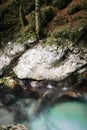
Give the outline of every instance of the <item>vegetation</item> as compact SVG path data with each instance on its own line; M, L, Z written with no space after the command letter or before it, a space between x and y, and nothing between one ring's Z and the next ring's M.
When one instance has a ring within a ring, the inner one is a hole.
M53 0L53 6L58 8L59 10L64 8L73 0Z
M73 14L81 10L82 8L82 6L80 5L73 5L69 7L68 14Z
M78 22L81 23L80 21L84 21L83 24L80 25L83 26L87 20L87 9L86 4L87 6L87 0L79 0L79 2L78 4L76 0L74 2L74 4L72 0L41 0L39 4L41 18L39 22L40 26L40 30L39 34L47 36L51 33L53 34L53 32L58 32L55 34L59 36L57 37L66 37L66 38L70 37L70 39L74 40L75 38L76 37L80 37L74 32L78 32L77 26ZM0 41L2 42L6 42L12 39L17 39L17 37L22 36L22 37L29 34L33 33L36 34L37 32L35 18L36 20L35 13L35 0L32 0L32 2L28 0L3 0L5 1L0 1ZM67 29L63 30L64 26ZM42 27L44 29L41 29L41 25ZM84 31L86 31L85 28ZM72 39L71 37L72 34ZM71 26L72 24L72 28ZM24 34L22 33L26 33Z
M84 9L86 9L87 11L87 0L83 0Z
M56 14L57 13L53 10L55 9L50 6L48 6L41 9L41 19L42 27L46 26L54 17ZM30 21L29 28L31 31L35 31L35 11L31 11L33 12L30 14Z
M20 24L22 28L26 25L27 25L27 21L26 21L24 12L23 5L22 1L20 0L16 0L18 6L19 14L19 18Z

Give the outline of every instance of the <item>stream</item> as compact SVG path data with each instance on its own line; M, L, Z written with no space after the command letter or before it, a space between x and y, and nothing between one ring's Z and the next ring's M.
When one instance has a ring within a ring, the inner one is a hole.
M13 125L20 124L24 125L30 130L36 130L36 128L39 130L83 130L87 130L87 95L85 90L85 94L80 93L80 91L75 90L71 87L65 82L62 83L50 81L30 81L24 80L23 83L25 83L28 87L27 89L18 88L15 90L3 89L3 86L0 86L0 124L2 125L15 124ZM30 93L30 91L29 86L31 83L32 88L33 88ZM65 86L64 88L64 85L67 85L67 87Z

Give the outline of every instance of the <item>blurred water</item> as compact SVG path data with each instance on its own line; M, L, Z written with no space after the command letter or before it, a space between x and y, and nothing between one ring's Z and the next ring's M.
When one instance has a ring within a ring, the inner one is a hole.
M3 102L0 101L0 124L6 125L7 124L22 124L26 126L30 130L37 130L35 129L42 130L87 130L87 100L86 98L87 96L77 97L72 97L65 95L63 97L63 94L59 92L54 90L54 93L53 90L49 90L44 94L43 98L37 99L35 99L27 97L23 98L25 97L20 98L20 97L16 100L14 100L14 95L9 95L8 93L6 97L6 92L0 94ZM63 89L62 87L62 91L66 92L67 90L65 86ZM6 102L9 101L12 103L10 103L10 104ZM4 99L4 95L5 93L5 97ZM11 101L8 97L10 97ZM13 100L14 101L13 104L12 102Z

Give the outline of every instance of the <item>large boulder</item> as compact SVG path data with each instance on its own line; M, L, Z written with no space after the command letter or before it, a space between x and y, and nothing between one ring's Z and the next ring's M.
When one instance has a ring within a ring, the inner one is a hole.
M30 78L38 80L45 80L43 79L50 80L61 80L65 78L74 72L78 70L85 64L86 64L85 58L82 58L80 54L74 52L69 49L69 46L71 46L70 42L68 47L63 45L59 45L55 44L51 45L46 45L39 43L41 44L38 44L34 47L28 50L20 57L18 63L13 69L14 73L20 78L22 79L25 78Z

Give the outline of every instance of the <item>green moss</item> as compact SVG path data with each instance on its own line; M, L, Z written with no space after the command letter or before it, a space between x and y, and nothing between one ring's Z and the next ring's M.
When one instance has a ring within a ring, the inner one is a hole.
M16 1L11 0L9 1L3 2L3 3L0 7L0 41L3 42L8 42L10 38L10 42L13 38L14 40L16 36L16 34L18 31L20 27L19 24L18 11L18 7L16 3L14 2Z
M67 38L68 35L67 32L68 25L66 24L60 27L58 27L51 33L51 37L52 36L56 38L60 38L64 39Z
M64 8L73 0L53 0L53 6L58 8L59 10Z
M78 24L77 25L71 33L71 40L76 42L80 42L78 41L82 40L86 41L87 39L87 24L85 20L85 22L83 21L78 21Z
M79 20L75 26L73 28L73 26L71 23L70 25L66 24L63 26L57 27L50 35L58 39L59 38L60 39L60 43L64 43L62 41L65 39L69 39L71 41L75 42L79 42L83 40L85 43L87 40L87 22L83 20Z
M73 14L81 10L82 8L82 6L80 5L73 5L71 6L70 6L68 10L68 14Z
M45 42L45 45L47 45L51 46L58 43L58 39L53 36L50 37L49 36Z
M28 0L27 1L23 0L22 0L24 9L24 13L27 14L28 14L35 10L35 0L32 0L32 2Z
M55 8L50 7L52 6L48 6L44 8L43 7L41 11L42 17L42 25L44 26L48 24L46 23L49 23L54 17L56 13L54 9Z
M63 25L67 23L68 21L67 17L65 16L63 16L59 17L61 16L54 18L53 22L54 22L56 26Z
M47 6L52 4L52 0L41 0L41 5L44 6L42 5L47 5Z
M84 9L87 9L87 0L83 0Z

